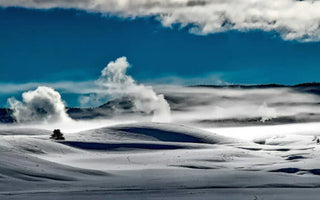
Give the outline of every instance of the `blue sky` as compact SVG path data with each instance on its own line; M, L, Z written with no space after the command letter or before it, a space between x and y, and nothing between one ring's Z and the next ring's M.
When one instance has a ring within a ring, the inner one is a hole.
M0 13L0 81L3 88L5 84L23 84L33 82L55 83L64 81L79 82L98 79L102 69L111 61L124 55L132 65L129 72L138 82L165 83L181 83L186 85L197 84L233 83L254 84L268 83L291 84L318 81L320 72L319 61L320 41L304 42L293 40L284 40L277 31L254 30L243 32L232 30L219 33L203 35L190 34L189 30L190 26L182 28L174 24L172 28L165 27L153 16L139 17L135 19L130 19L91 13L74 9L51 9L47 10L16 8L1 8ZM14 92L0 92L0 105L5 105L7 97L19 94ZM64 96L69 105L78 105L76 95L65 93Z

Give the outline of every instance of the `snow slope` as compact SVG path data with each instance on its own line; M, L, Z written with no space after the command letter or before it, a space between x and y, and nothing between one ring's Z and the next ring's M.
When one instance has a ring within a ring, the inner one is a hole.
M156 123L132 123L83 131L75 133L65 133L66 140L58 142L49 139L50 131L38 129L8 129L0 131L0 199L164 199L296 199L316 199L320 185L320 164L319 147L313 134L301 135L284 138L271 136L264 138L264 142L258 141L246 141L216 134L211 132L179 125ZM216 132L225 133L221 129Z

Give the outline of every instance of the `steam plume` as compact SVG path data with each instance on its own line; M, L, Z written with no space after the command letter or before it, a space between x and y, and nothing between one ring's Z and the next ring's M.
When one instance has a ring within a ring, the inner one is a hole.
M36 121L51 122L70 121L71 119L66 112L64 103L61 99L61 97L59 93L53 89L48 87L40 86L36 90L32 91L24 92L22 95L22 102L17 100L13 98L8 99L8 103L13 111L13 115L18 123L25 122L34 122Z
M162 94L158 95L150 86L146 86L142 84L137 84L134 79L130 76L126 74L127 70L130 66L128 62L126 57L120 57L113 62L112 60L102 71L100 78L95 82L107 92L103 95L99 94L83 98L87 101L99 102L99 99L106 99L105 95L109 95L113 98L126 97L130 97L133 101L134 106L137 111L141 111L149 114L153 113L153 121L158 121L165 122L170 121L170 107Z

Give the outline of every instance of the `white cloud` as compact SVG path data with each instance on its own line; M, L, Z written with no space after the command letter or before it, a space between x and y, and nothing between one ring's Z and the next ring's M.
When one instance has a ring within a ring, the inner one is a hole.
M306 0L302 1L294 0L282 0L278 1L274 0L0 0L0 6L4 7L15 6L40 9L61 8L72 8L84 10L90 12L98 12L128 18L155 16L161 21L163 25L169 27L174 24L181 24L181 26L192 25L190 32L197 34L207 34L227 31L231 30L248 31L253 30L276 31L286 40L312 41L316 41L320 40L320 32L319 28L320 24L320 2L317 0Z

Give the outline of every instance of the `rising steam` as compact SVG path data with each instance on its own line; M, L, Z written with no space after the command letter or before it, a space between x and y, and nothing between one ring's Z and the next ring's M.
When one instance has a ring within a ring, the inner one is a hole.
M106 93L83 97L82 100L87 103L90 101L95 102L99 102L101 98L103 101L106 99L106 95L111 96L111 98L128 97L132 100L136 111L140 111L149 114L153 114L153 121L168 122L171 118L170 111L170 107L162 94L156 94L152 87L141 84L137 84L134 79L130 76L126 74L129 64L126 57L120 57L113 62L112 61L103 69L99 78L96 82L103 90Z
M41 86L36 89L37 90L25 92L22 95L22 102L17 100L13 98L8 99L8 104L9 102L10 107L13 111L13 115L18 123L25 122L54 122L71 121L71 119L66 112L64 103L61 99L61 97L59 93L53 89L48 87Z

